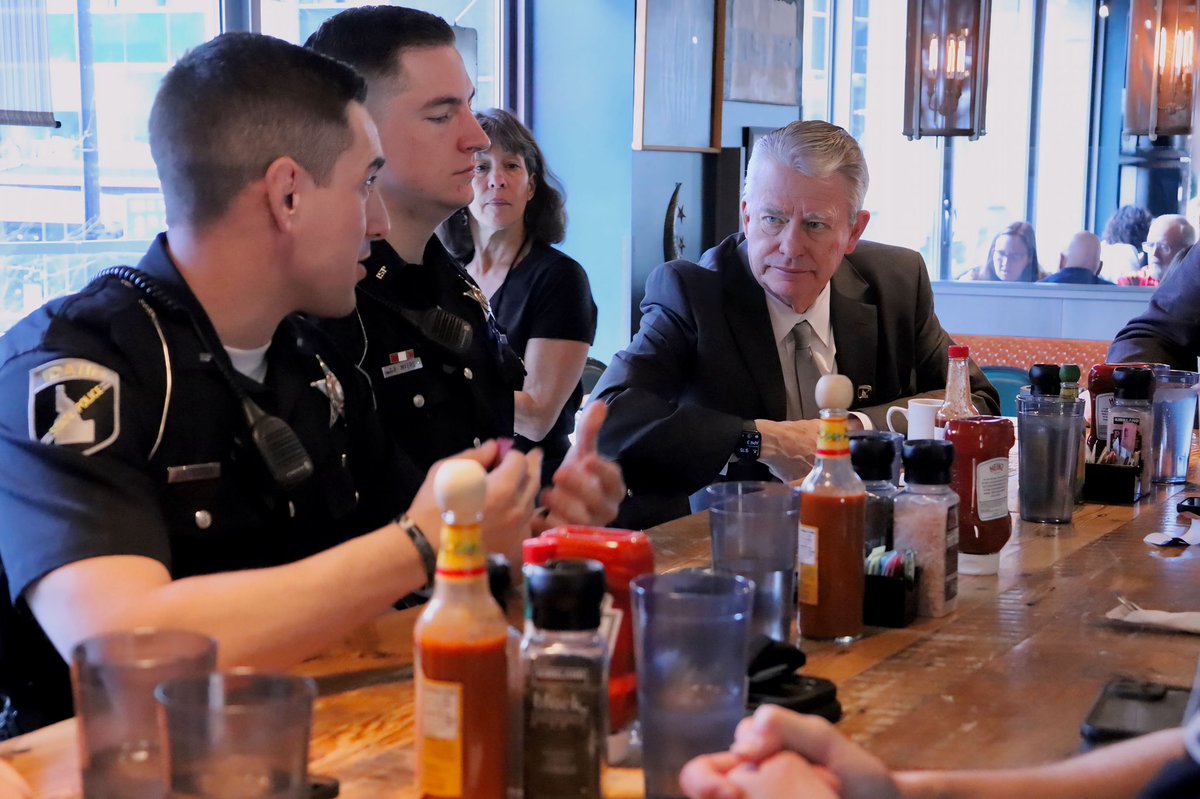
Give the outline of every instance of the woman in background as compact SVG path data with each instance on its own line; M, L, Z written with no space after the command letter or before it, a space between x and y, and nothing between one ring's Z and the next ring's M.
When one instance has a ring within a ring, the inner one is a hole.
M1024 222L1014 222L992 240L985 263L967 273L963 279L973 280L1019 282L1034 282L1046 276L1042 271L1038 260L1034 230L1031 224Z
M1146 240L1153 217L1147 210L1134 205L1123 205L1114 212L1107 221L1101 239L1101 276L1115 283L1118 279L1135 273L1142 267L1141 256L1142 245Z
M585 271L577 262L551 246L565 238L564 196L530 131L509 112L494 108L475 115L492 142L488 150L476 153L473 202L446 221L438 232L450 252L462 261L489 301L514 350L523 358L527 372L522 389L515 394L516 447L524 452L538 445L544 450L543 483L555 472L570 446L569 438L582 397L581 376L596 331L597 313Z

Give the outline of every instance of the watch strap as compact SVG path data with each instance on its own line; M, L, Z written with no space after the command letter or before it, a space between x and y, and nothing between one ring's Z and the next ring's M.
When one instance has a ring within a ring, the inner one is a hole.
M434 583L437 564L437 557L428 539L415 522L407 514L403 514L394 521L411 541L419 555L425 572L426 580L424 587L431 587Z

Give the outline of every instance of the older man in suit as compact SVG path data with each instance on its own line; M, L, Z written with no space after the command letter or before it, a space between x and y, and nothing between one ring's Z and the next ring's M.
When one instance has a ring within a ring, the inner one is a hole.
M699 263L672 261L657 268L648 278L640 331L626 350L617 354L592 395L609 405L609 420L601 435L601 449L619 459L631 492L619 521L630 526L649 525L689 512L686 497L716 479L795 479L807 473L815 450L818 410L813 396L820 374L844 373L855 387L855 421L867 427L883 425L887 408L916 396L939 396L946 383L950 339L936 318L928 275L921 256L911 250L859 241L871 215L862 208L869 177L860 148L847 131L824 122L804 120L773 132L756 143L748 168L741 209L744 233L731 236L703 255ZM998 412L998 396L979 370L972 367L972 398L982 414Z

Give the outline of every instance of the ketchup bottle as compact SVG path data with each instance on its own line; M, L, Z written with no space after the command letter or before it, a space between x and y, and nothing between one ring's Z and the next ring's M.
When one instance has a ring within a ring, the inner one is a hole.
M444 517L434 590L414 629L416 701L416 763L418 791L422 799L504 799L506 795L508 716L507 653L508 629L506 620L489 589L481 526L485 496L485 472L477 462L453 459L442 466L435 478L435 496Z
M799 624L801 637L849 641L860 637L863 631L865 486L852 467L847 436L847 409L853 398L852 383L843 375L827 375L819 378L815 397L822 408L816 463L801 485L802 498L799 531Z

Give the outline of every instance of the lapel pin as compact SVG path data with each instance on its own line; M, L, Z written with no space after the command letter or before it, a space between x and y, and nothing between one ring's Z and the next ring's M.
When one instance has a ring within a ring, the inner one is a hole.
M870 384L859 385L857 389L857 398L860 400L867 400L873 389L873 388Z

